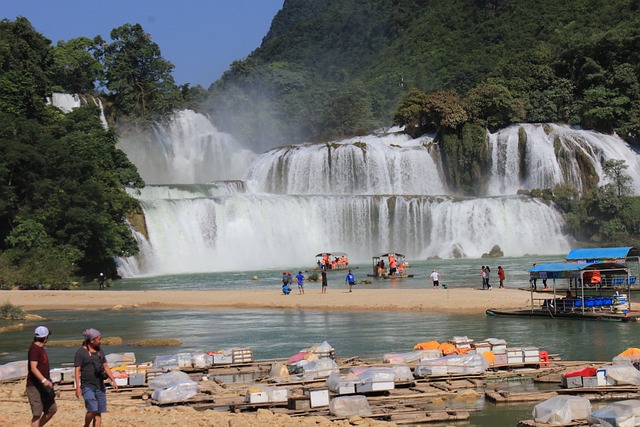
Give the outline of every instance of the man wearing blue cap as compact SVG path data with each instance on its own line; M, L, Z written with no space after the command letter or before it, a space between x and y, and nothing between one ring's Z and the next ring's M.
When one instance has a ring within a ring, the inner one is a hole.
M85 402L86 413L84 426L89 427L92 423L94 427L101 427L101 414L107 412L107 408L106 391L104 381L107 377L111 380L111 384L114 390L119 389L113 375L107 363L105 355L101 347L101 334L97 329L90 328L83 332L84 340L83 345L76 353L74 360L76 392L77 399L82 395Z
M48 356L44 346L48 340L50 333L48 329L44 326L38 326L35 330L35 336L28 352L28 371L26 392L28 397L33 416L31 422L31 427L44 426L53 416L57 410L53 385L50 379L50 369Z

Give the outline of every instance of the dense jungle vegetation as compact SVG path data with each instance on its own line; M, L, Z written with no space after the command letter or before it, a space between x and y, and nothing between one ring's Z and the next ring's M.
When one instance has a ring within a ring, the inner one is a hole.
M114 256L132 255L138 250L124 219L139 207L124 189L144 186L135 168L116 146L117 134L167 118L175 109L192 108L211 114L218 127L257 148L364 134L393 123L403 125L414 136L433 132L441 143L450 186L472 196L485 171L481 154L488 130L519 122L564 122L616 134L637 145L640 125L640 0L540 0L534 8L527 0L286 0L260 47L245 59L234 62L223 76L208 88L174 84L173 65L162 57L160 49L139 24L126 24L112 30L108 39L83 37L52 44L24 18L0 21L0 287L67 286L73 279L95 277L100 270L115 275ZM531 194L556 203L565 213L574 237L588 243L640 244L640 200L628 195L626 165L613 162L606 167L614 182L579 196L573 188L539 189ZM66 115L45 103L51 92L83 93L86 105ZM103 129L92 96L101 97L112 130Z

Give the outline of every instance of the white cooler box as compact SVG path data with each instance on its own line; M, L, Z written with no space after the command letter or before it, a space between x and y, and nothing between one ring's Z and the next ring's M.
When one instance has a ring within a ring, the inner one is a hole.
M358 393L371 392L380 391L391 390L395 388L395 383L392 381L383 381L381 382L368 382L363 384L359 384L356 386L356 390Z

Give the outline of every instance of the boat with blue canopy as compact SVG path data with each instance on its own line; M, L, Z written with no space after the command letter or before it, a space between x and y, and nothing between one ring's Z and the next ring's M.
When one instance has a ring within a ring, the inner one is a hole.
M568 262L548 263L534 266L529 270L531 287L530 291L531 307L527 309L488 309L487 315L507 315L582 318L621 321L639 321L640 311L632 310L631 303L628 297L635 282L635 276L631 276L629 261L638 261L638 252L634 247L624 248L591 248L587 250L573 250L567 257ZM547 293L538 293L537 280L542 280L542 290Z

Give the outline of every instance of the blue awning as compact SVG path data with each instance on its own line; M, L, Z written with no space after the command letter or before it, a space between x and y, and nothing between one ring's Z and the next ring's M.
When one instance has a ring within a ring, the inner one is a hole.
M608 261L613 262L624 263L628 257L634 256L635 257L640 256L640 252L634 247L612 247L608 248L579 248L571 250L565 259L570 262L587 263L592 263Z
M571 278L580 277L580 272L584 270L589 270L598 269L602 271L613 270L622 270L627 271L628 269L625 265L618 263L598 263L597 266L592 263L568 263L552 263L536 265L529 270L531 276L538 278Z
M530 272L534 273L535 272L552 272L575 271L579 271L586 267L585 265L572 263L551 263L547 264L541 264L531 268Z

